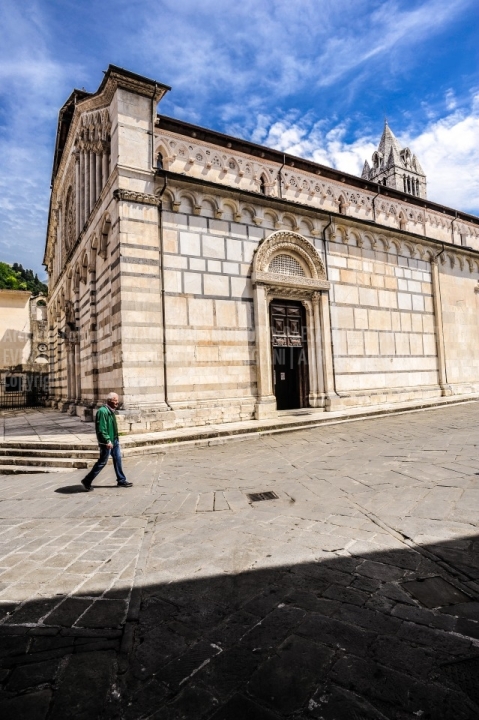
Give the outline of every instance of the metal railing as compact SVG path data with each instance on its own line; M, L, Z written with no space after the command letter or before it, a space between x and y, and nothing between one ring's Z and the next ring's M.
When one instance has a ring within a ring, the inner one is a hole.
M22 408L45 407L49 394L48 375L39 373L13 373L4 375L0 380L0 410Z

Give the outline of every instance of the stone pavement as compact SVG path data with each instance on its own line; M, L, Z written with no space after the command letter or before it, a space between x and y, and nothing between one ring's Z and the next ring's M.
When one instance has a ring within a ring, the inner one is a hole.
M101 475L94 493L83 493L79 482L85 470L61 474L0 477L0 668L2 717L55 720L71 717L87 720L276 720L281 718L339 720L470 720L479 718L479 563L478 556L479 464L477 427L479 403L471 402L432 410L367 419L205 447L190 447L124 461L128 476L135 484L129 491L116 488L111 466ZM275 492L276 499L249 501L247 493Z
M2 410L0 414L0 443L11 440L21 442L35 443L40 442L65 442L97 445L93 423L83 423L78 417L45 408L28 409Z

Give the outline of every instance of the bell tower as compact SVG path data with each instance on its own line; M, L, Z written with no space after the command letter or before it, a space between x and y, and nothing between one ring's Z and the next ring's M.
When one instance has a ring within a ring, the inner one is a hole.
M397 139L385 119L384 130L378 147L372 157L372 167L365 161L362 173L362 178L417 197L426 198L427 194L426 176L417 158L409 148L401 148Z

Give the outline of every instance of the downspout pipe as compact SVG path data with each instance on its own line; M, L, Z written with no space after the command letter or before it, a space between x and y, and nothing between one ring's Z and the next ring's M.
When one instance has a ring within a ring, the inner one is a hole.
M278 172L277 179L278 179L279 189L279 196L282 200L283 195L282 194L282 171L286 163L286 157L284 153L283 155L283 162Z
M323 228L322 233L323 244L326 276L329 281L328 247L328 241L326 237L326 231L332 224L333 220L331 215L329 215L329 221L327 225ZM331 347L332 351L331 354L332 358L333 390L335 394L337 394L336 385L335 358L333 338L332 329L332 323L331 302L328 302L328 308L330 324L331 334Z
M442 385L440 380L441 390L443 395L449 395L448 389L447 366L445 354L444 335L444 328L442 310L442 303L440 281L440 277L438 259L442 256L445 251L445 246L442 242L442 250L434 257L432 270L435 277L437 286L433 293L434 309L436 318L437 336L437 350L439 367L443 367L443 376L444 380ZM439 338L439 331L441 336Z
M163 196L167 188L168 182L167 176L165 174L163 186L158 196L158 226L160 250L160 270L161 292L162 331L163 369L164 395L165 403L168 409L173 410L168 401L167 365L166 319L165 296L164 259L163 224L162 212L163 210Z

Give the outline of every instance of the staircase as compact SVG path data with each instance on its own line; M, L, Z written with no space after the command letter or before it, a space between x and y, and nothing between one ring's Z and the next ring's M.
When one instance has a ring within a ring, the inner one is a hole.
M11 442L1 442L0 447L0 475L12 474L65 472L71 470L91 467L98 458L98 449L94 446L86 446L78 444L43 442L34 443Z

